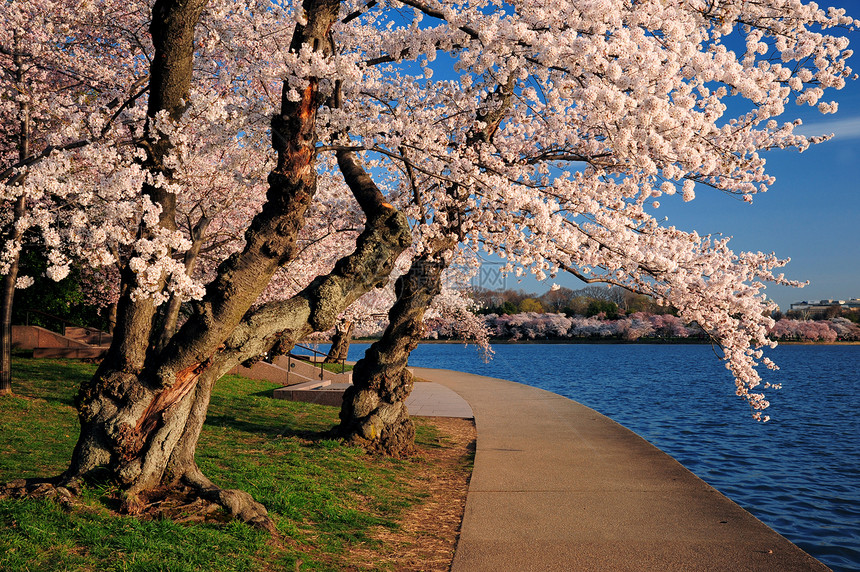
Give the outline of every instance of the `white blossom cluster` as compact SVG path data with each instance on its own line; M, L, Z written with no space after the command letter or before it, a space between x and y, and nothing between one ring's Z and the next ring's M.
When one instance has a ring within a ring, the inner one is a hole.
M138 59L140 46L146 45L144 31L148 9L147 4L112 1L42 0L30 2L7 2L0 6L0 18L5 23L0 32L0 118L0 171L0 197L5 207L0 213L4 239L0 247L0 274L8 274L24 241L39 243L48 261L46 276L57 281L67 277L72 263L101 266L115 262L117 246L130 244L134 236L128 223L137 215L143 173L134 162L127 129L120 121L132 123L142 110L120 105L146 74ZM21 276L16 280L19 287L32 285L33 277ZM11 206L21 202L23 211ZM18 233L6 232L13 227Z

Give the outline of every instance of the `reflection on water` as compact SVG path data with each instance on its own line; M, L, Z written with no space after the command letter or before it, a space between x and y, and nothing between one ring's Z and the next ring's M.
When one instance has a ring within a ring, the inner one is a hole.
M744 402L735 396L732 379L709 345L509 344L495 346L496 355L490 363L483 363L477 350L457 344L421 344L413 353L409 365L452 369L517 381L558 393L596 409L652 442L754 515L836 571L860 571L860 446L858 384L860 380L860 346L780 346L769 355L780 365L780 372L762 374L784 388L771 394L770 423L754 423ZM350 351L350 359L359 359L367 346L356 343Z

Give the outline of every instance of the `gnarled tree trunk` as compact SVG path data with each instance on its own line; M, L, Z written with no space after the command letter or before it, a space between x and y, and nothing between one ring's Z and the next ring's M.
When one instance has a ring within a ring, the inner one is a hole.
M291 345L312 331L329 329L338 314L362 294L386 279L397 256L410 244L408 224L401 213L394 211L365 230L354 253L338 262L333 273L319 279L291 300L269 303L250 313L213 352L209 358L184 367L171 366L174 357L167 352L138 369L109 355L92 380L82 388L78 401L81 423L81 434L69 469L62 478L69 485L96 467L108 467L124 491L124 509L132 513L140 509L151 496L160 490L182 486L192 487L203 497L223 505L236 517L264 527L270 527L264 508L240 491L223 491L204 478L194 461L194 454L214 382L234 366L279 344ZM186 323L167 349L192 346L199 341L198 330Z
M432 299L441 291L441 276L448 264L443 259L425 255L414 260L408 272L399 278L395 284L396 300L389 312L389 324L380 340L371 345L362 359L358 361L353 369L353 386L346 391L340 415L341 423L338 429L348 442L360 445L369 450L397 457L409 456L414 447L414 426L409 416L405 401L413 387L412 373L406 368L409 355L416 346L423 332L423 316Z
M353 368L353 386L346 391L340 415L341 423L338 430L348 441L362 446L368 450L394 456L407 456L414 448L414 426L409 417L405 401L413 387L412 375L407 368L409 354L414 350L423 334L423 316L433 299L441 290L441 277L447 266L449 257L464 235L459 225L462 218L462 189L455 185L447 189L452 200L446 209L445 221L442 225L443 235L428 245L425 253L414 260L408 272L399 278L395 286L397 299L389 312L389 324L380 340L372 345ZM499 126L510 105L513 83L513 77L488 96L485 107L477 113L475 125L470 131L466 144L475 149L489 142Z
M330 349L323 363L338 363L347 358L350 344L351 336L354 326L353 321L348 321L339 322L335 327L335 332L332 337Z

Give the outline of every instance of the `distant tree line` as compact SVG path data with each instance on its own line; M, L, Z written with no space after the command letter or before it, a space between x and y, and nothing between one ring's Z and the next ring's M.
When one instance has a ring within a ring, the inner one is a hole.
M654 314L639 312L611 319L600 314L592 317L580 316L568 316L558 313L521 312L513 315L488 314L483 317L491 338L512 340L585 340L652 341L676 340L690 341L710 339L697 324L684 323L680 318L671 314ZM770 333L771 338L782 341L819 342L860 341L860 326L844 318L813 321L784 319L776 322ZM441 324L429 332L428 337L432 339L455 337L450 328Z
M772 316L778 320L784 318L801 321L815 321L830 320L834 318L844 318L854 323L860 323L860 309L854 308L853 309L845 308L838 304L834 304L825 308L787 310L785 313L777 312Z
M471 294L479 305L478 314L482 316L489 336L495 339L524 340L612 340L625 341L648 340L708 340L708 335L695 323L683 323L673 307L660 305L648 297L615 287L588 286L582 289L557 288L540 295L519 290L492 291L478 289ZM859 312L851 312L835 306L824 312L803 314L791 311L785 316L778 312L773 315L776 322L769 335L774 339L784 341L860 341L860 326L856 323ZM447 320L436 320L427 324L429 339L458 338L456 325Z
M522 312L512 315L488 314L484 316L485 325L491 337L496 339L525 340L545 339L550 340L606 340L635 341L644 339L657 340L685 340L708 339L706 333L696 324L686 324L679 318L671 314L653 314L641 312L610 318L602 313L592 316L570 316L560 313L547 313Z
M616 319L620 316L642 312L660 315L678 315L675 308L658 304L649 297L617 287L588 286L577 291L563 286L539 295L519 290L510 290L494 291L483 289L475 289L471 295L480 305L479 314L515 315L522 313L550 313L563 314L568 317L579 316L591 317L601 315L608 319Z
M860 341L860 325L844 317L834 317L829 319L813 320L800 320L785 318L778 320L770 333L772 338L783 341L821 341L825 342L846 341Z

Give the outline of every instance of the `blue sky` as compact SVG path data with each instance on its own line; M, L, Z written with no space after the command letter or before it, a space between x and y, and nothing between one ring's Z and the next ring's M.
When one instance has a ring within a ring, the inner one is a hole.
M813 108L789 105L786 115L803 119L805 134L835 134L834 138L804 152L782 151L767 154L768 170L777 180L767 193L756 196L752 206L729 196L697 189L697 198L676 208L661 207L670 224L702 234L719 233L732 237L731 245L735 251L745 250L773 252L792 261L783 270L788 278L811 282L803 289L769 286L766 293L786 311L792 302L806 300L860 298L860 80L855 80L839 92L826 92L824 101L839 101L839 112L823 116ZM553 282L575 289L583 287L583 283L568 274L541 283L529 277L518 283L514 277L507 277L506 287L541 293L547 290ZM860 0L821 0L819 4L846 8L855 18L860 18ZM848 33L855 53L850 63L855 73L860 73L860 30Z

